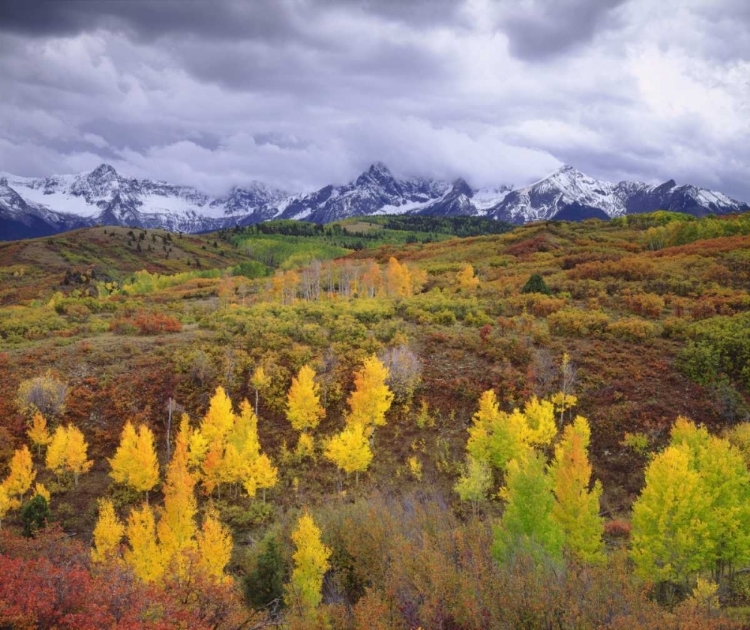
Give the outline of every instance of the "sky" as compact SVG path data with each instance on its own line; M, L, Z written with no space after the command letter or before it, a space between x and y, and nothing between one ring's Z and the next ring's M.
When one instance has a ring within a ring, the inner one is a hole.
M528 184L567 163L600 180L693 183L750 202L750 1L729 0L0 0L0 170L30 176L86 171L105 161L127 176L167 180L218 194L256 179L294 193L350 180L374 161L383 161L396 175L466 179L473 187Z

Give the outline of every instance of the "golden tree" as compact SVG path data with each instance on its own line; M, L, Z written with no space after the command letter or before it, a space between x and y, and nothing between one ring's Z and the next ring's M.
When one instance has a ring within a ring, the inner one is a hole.
M255 391L255 414L258 415L259 395L260 391L263 390L269 386L271 381L270 377L266 375L263 366L258 366L253 373L250 382Z
M165 568L164 557L157 543L154 514L150 506L144 503L140 510L132 510L128 518L126 528L126 535L130 548L125 551L124 560L138 578L144 582L153 582L157 580L163 575Z
M589 489L591 479L592 469L587 453L590 439L590 428L587 420L581 416L577 416L573 424L565 427L562 439L555 449L555 457L550 469L555 499L552 515L561 527L565 535L565 547L575 556L584 562L597 563L604 561L603 520L599 515L599 499L602 493L601 484L597 481L594 485L593 489Z
M31 454L27 446L25 445L20 449L16 450L11 458L9 475L2 484L11 502L11 507L18 507L23 497L30 488L36 476L36 472L33 469Z
M118 483L124 484L139 492L145 492L148 503L148 493L157 483L159 479L158 461L154 446L154 437L152 432L146 425L140 425L137 431L129 420L123 429L120 444L113 458L108 460L112 469L110 476Z
M46 446L50 443L52 438L48 430L46 419L44 417L41 413L37 411L33 414L32 423L27 432L27 435L33 444L37 445L38 455L41 455L41 448Z
M309 615L315 610L322 600L322 585L324 576L330 565L328 561L332 552L321 540L321 533L309 513L304 512L298 521L297 526L292 535L292 540L295 546L295 551L293 555L294 567L291 578L286 590L286 601L290 606L297 607L298 611L304 615Z
M101 499L99 502L99 516L93 534L94 547L91 552L92 561L98 563L107 563L119 558L119 549L121 541L125 532L125 527L116 515L113 503L107 499Z
M476 289L479 285L479 279L476 277L473 266L470 264L466 263L461 266L461 270L457 273L456 278L461 288L466 289Z
M208 576L220 581L224 575L224 570L230 559L232 548L232 538L228 529L221 524L218 514L214 509L210 508L204 518L203 526L197 536L198 558L198 565Z
M219 386L216 390L214 395L209 402L209 408L201 423L200 431L209 445L217 438L223 442L234 423L234 413L232 403L223 387Z
M196 483L188 468L188 451L189 429L187 417L183 416L176 440L174 453L166 471L166 480L163 488L164 498L164 505L157 528L158 537L165 562L173 561L177 563L178 574L182 573L184 566L181 556L183 552L195 547L194 539L196 532L195 516L197 511L197 505L194 489Z
M373 454L363 426L359 424L350 424L340 433L329 440L324 451L324 456L331 461L341 470L348 474L355 473L355 483L358 484L359 473L367 470L373 458Z
M320 404L319 388L315 381L315 371L308 365L303 365L297 376L293 377L287 398L287 418L295 430L305 432L316 428L321 420L325 415L325 411Z
M11 508L11 500L4 486L0 483L0 527L1 527L3 518L7 515L7 513Z
M375 426L382 426L386 424L385 415L391 406L394 395L386 384L389 374L388 370L374 354L365 360L361 369L355 372L354 379L355 388L349 396L348 401L350 412L346 419L348 425L356 424L362 426L371 436Z
M88 446L82 433L73 424L66 427L59 426L54 433L46 454L46 466L58 476L63 473L72 473L74 480L74 484L77 488L79 475L88 472L93 465L93 461L87 460L87 452Z

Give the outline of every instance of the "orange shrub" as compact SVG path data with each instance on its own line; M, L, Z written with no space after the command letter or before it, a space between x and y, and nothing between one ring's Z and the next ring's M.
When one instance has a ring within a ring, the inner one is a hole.
M651 322L635 317L631 317L618 320L609 324L607 330L615 337L631 341L642 341L656 336L659 332L659 328Z
M659 318L665 305L664 299L658 295L650 293L638 293L625 297L624 300L627 308L639 315L652 318Z

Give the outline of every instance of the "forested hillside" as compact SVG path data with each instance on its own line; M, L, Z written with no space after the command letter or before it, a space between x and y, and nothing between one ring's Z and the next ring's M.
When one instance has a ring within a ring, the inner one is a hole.
M277 222L205 235L98 227L0 247L0 627L117 628L447 628L728 628L750 623L750 293L750 214L700 218L661 211L604 221L532 223L515 229L470 218L370 217L324 225Z

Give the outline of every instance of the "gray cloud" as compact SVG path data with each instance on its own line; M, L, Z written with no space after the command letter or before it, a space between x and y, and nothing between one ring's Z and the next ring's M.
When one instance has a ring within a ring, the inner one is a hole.
M750 200L748 137L750 133L750 13L744 3L727 0L536 0L424 0L204 0L4 0L0 12L0 170L35 175L91 169L105 159L125 174L165 179L220 192L256 178L292 191L350 179L375 160L384 160L397 173L450 178L462 176L475 185L525 184L567 163L603 179L677 180L711 187Z
M525 3L509 3L501 13L499 21L502 30L507 37L512 54L526 60L543 60L567 51L577 46L591 41L599 29L613 21L611 12L626 0L533 0Z

